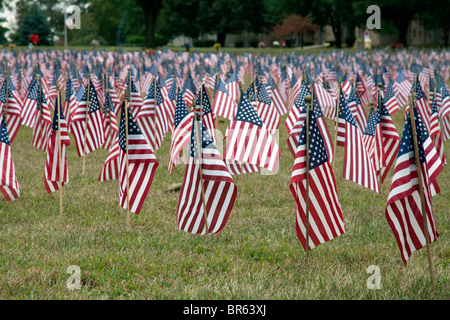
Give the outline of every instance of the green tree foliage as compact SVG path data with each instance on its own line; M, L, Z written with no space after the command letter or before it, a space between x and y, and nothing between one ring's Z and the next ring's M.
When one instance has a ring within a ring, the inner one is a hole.
M264 30L266 26L264 15L266 14L264 0L189 0L185 1L181 0L166 0L162 16L162 27L160 32L172 38L176 36L183 35L191 37L195 39L204 34L217 34L217 41L223 46L225 43L227 34L238 34L246 31L253 32L260 32Z
M48 20L46 16L41 9L37 4L33 4L24 16L20 24L18 32L20 45L27 45L29 42L29 38L31 34L37 34L39 38L38 45L50 45L53 43L52 34Z
M446 5L440 0L428 0L424 5L426 9L422 11L418 14L422 22L423 21L425 28L438 30L437 29L441 28L443 32L443 36L444 46L449 46L450 28L450 3L447 1Z

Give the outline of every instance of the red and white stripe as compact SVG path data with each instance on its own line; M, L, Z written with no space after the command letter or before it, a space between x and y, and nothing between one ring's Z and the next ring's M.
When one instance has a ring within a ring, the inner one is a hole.
M433 212L431 199L434 194L431 187L435 182L437 175L441 172L443 167L433 143L430 138L427 138L423 145L427 161L420 165L421 177L419 177L415 160L414 151L399 156L396 161L394 173L385 212L386 217L391 228L396 238L404 264L406 265L408 260L412 253L425 246L426 242L424 232L424 227L419 190L419 183L418 178L422 180L425 203L428 232L430 243L436 241L439 236L437 230Z
M308 250L312 249L325 242L333 239L341 235L345 232L345 227L334 176L329 161L309 171L309 219ZM290 189L296 201L296 229L297 235L303 247L306 251L306 203L305 199L306 195L306 144L299 145L295 156L295 160L290 183Z
M216 234L221 232L227 223L234 205L237 195L237 189L231 175L216 148L201 148L202 157L201 169L197 159L190 157L186 169L183 183L180 191L179 202L177 210L177 229L194 234L205 234L206 230L204 214L204 205L206 208L206 214L209 234ZM201 188L203 183L205 204L203 204ZM203 181L200 178L200 170L202 170Z
M354 182L362 186L370 189L378 193L380 192L377 174L371 160L363 140L361 131L355 126L344 120L345 122L344 162L343 171L343 178Z
M78 156L81 157L86 154L88 154L103 146L105 139L102 117L101 111L99 108L96 112L86 114L86 101L81 101L78 106L73 116L71 123L71 131L75 139L77 148ZM86 140L85 137L85 132L86 134Z
M108 156L104 164L101 172L99 177L99 181L101 182L109 180L115 180L119 178L119 144L118 135L117 135L111 148Z
M59 123L60 129L60 133L56 130L52 130L49 139L45 169L44 183L47 193L51 193L57 191L61 186L61 181L63 186L69 182L69 178L66 154L66 148L70 143L70 138L67 131L67 126L65 120L61 118ZM59 161L59 134L61 137L61 164ZM60 181L60 169L62 172L62 178Z
M12 201L18 198L20 195L19 185L17 181L14 163L12 157L10 145L4 142L0 142L0 180L0 191L4 196L7 201ZM1 124L3 126L5 125L3 115L1 115L2 119Z
M264 124L262 127L257 126L245 121L237 121L233 120L229 125L225 134L226 142L226 152L223 157L226 159L239 161L255 165L266 169L274 173L276 173L278 169L280 153L279 147Z
M227 93L219 90L216 90L215 98L214 98L212 106L213 113L224 118L231 120L233 119L237 108L236 103Z
M37 148L43 151L47 151L48 143L52 125L52 121L49 107L45 101L41 105L40 110L37 110L33 130L32 145Z
M150 146L145 138L142 134L128 134L128 169L126 164L126 153L119 147L119 203L122 208L127 209L127 170L128 170L129 182L129 211L139 214L151 186L156 169L159 164Z

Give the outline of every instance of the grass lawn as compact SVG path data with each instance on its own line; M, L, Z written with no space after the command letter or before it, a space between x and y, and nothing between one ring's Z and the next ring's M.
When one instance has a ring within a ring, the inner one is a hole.
M345 234L312 250L308 262L295 230L295 202L289 189L293 158L286 143L287 134L283 124L285 116L280 127L279 143L281 150L280 168L276 175L248 174L234 178L240 193L229 221L222 234L215 236L196 236L177 230L176 214L179 192L166 192L170 184L183 182L185 165L175 167L172 177L167 173L170 133L156 153L159 163L149 194L140 215L132 214L129 229L126 224L126 212L118 204L118 180L99 183L98 178L108 153L103 148L86 156L86 173L82 174L83 159L77 156L74 138L68 150L69 183L63 188L64 212L59 214L59 192L47 194L43 183L46 154L31 146L32 128L22 127L11 147L20 189L20 198L10 203L0 199L0 299L277 299L450 299L450 171L446 167L438 178L441 193L432 199L440 239L431 245L436 291L431 291L426 248L413 253L407 267L403 265L395 238L384 215L393 169L383 185L381 196L342 178L343 148L337 148L336 180L346 228ZM366 285L371 274L366 271L371 264L380 267L381 290L370 290ZM80 266L81 289L69 290L67 268L72 265ZM392 115L400 135L403 127L403 111ZM219 130L225 132L228 121L219 121ZM450 144L446 141L446 157L450 160ZM333 121L326 120L333 136Z

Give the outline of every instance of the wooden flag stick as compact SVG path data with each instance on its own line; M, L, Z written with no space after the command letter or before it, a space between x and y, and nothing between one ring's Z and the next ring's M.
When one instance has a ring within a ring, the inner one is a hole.
M129 159L128 132L128 106L125 106L125 135L126 141L125 139L126 151L126 192L127 210L127 214L126 218L127 228L131 227L130 226L130 211L129 190ZM129 77L130 93L129 99L130 112L131 110L132 105L131 92L131 69L129 69Z
M197 119L197 107L194 98L194 106L193 104L194 112L194 123L196 135L195 135L197 147L197 150L199 166L200 179L201 187L202 202L203 208L204 220L205 224L206 234L209 234L209 228L207 218L207 213L205 197L204 184L203 180L202 167L202 160L201 147L202 139L199 139L199 127Z
M214 106L215 108L216 97L219 83L220 75L220 69L219 69L216 76L216 82L214 86L213 95L212 109ZM214 116L214 120L216 129L217 127L217 121L218 117L215 113ZM217 86L216 88L216 84L217 82Z
M156 97L157 93L156 88L157 83L156 80L156 74L154 74L154 122L153 133L154 141L153 145L154 153L156 153L157 142L157 138L156 137L158 128L157 123L157 101ZM130 99L131 101L131 96Z
M306 103L307 108L306 109L306 119L305 123L306 127L305 129L306 147L306 153L305 151L306 159L306 184L305 199L306 207L305 211L306 215L306 234L305 239L306 243L305 246L306 254L306 258L308 261L309 243L309 115L309 111L311 100L311 96L307 95L309 96L305 96L304 100Z
M85 156L86 150L86 141L87 137L88 121L89 104L90 94L90 74L88 75L87 94L86 106L85 121L84 139L83 148L83 162L82 173L84 176L85 172L85 162L86 154Z
M58 160L59 168L60 200L60 215L64 214L63 213L63 183L62 174L63 176L62 169L62 164L61 143L61 102L59 82L58 82L56 78L57 101L56 105L55 106L55 110L57 110L58 114ZM56 77L56 73L55 76Z
M422 176L421 171L420 162L418 145L416 128L414 111L413 106L414 94L409 96L409 110L414 146L415 159L417 170L419 189L419 193L421 202L421 206L423 221L424 236L426 241L426 246L428 259L429 269L430 276L432 289L434 290L434 277L432 261L431 256L431 250L429 237L428 230L428 224L426 210L425 198L423 188Z
M6 86L5 103L5 113L4 117L5 119L5 123L7 123L8 106L9 86L9 68L7 68L6 77Z
M333 155L333 172L335 172L336 155L337 141L338 130L339 118L340 97L341 91L341 79L339 76L338 82L339 90L338 88L338 93L336 111L335 130L334 144Z
M109 130L111 133L113 129L112 126L112 120L111 122L112 116L112 112L111 107L112 105L110 93L109 82L108 74L106 71L105 82L106 80L105 88L106 94L108 98L109 104L111 104L107 107L109 107Z

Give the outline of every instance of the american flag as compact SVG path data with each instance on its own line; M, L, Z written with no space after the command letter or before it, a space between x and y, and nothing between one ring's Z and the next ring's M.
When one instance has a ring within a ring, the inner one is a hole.
M275 134L277 132L280 122L280 114L277 110L268 94L264 84L260 83L258 90L257 97L257 107L256 109L259 116L271 134Z
M185 100L187 106L191 106L193 103L193 101L196 96L197 89L196 88L191 74L189 73L186 79L182 88L183 95L183 99Z
M169 131L172 133L174 128L173 129L174 116L176 105L177 96L176 91L176 82L172 82L172 84L169 89L166 96L163 95L164 105L164 109L166 110L168 118Z
M75 94L75 91L73 87L72 80L70 77L68 77L66 85L65 97L64 101L63 112L66 118L66 123L68 130L69 134L71 132L70 127L71 119L77 107L77 102Z
M212 106L213 113L224 118L231 120L234 118L236 106L236 103L229 94L221 78L217 76L217 82L216 87L214 91L214 98Z
M202 110L201 117L203 123L205 127L208 131L213 140L214 144L217 144L217 139L215 125L215 117L212 111L211 104L210 104L208 92L204 84L202 84L202 90L199 91L196 98L196 111L199 112Z
M337 125L337 130L336 145L338 146L345 147L346 131L346 116L347 118L346 112L347 108L349 111L353 121L357 127L357 125L349 108L347 104L347 102L343 93L341 89L338 90L340 90L339 99L336 104L335 111L334 120L337 117L338 124ZM338 117L335 113L339 112ZM356 128L361 131L358 127Z
M104 82L105 92L108 88L113 110L115 114L119 114L121 105L119 96L116 90L112 84L111 83L111 78L109 77L107 78L105 73Z
M235 118L230 123L225 133L226 145L226 151L224 158L230 160L238 161L258 166L266 169L274 173L278 170L280 151L279 147L261 119L258 115L245 94L241 94L241 98L238 107Z
M22 110L22 102L18 91L11 80L11 77L4 80L2 88L0 92L0 107L6 111L7 111L6 118L7 127L9 135L9 140L11 144L20 128L22 120L21 114ZM8 85L8 93L5 91ZM6 101L8 105L6 110Z
M84 90L76 111L75 111L71 120L71 131L75 139L79 158L86 154L88 154L103 146L105 139L102 115L100 108L100 104L94 87L91 82L89 86L89 90ZM87 100L89 94L89 101Z
M298 238L305 250L310 250L323 243L331 240L341 235L345 232L345 226L336 186L335 178L327 156L327 151L316 120L314 112L310 112L309 127L309 150L306 150L306 125L303 126L297 148L295 158L294 164L291 176L290 189L296 201L296 230ZM308 151L309 173L309 189L308 196L309 200L308 239L308 244L306 244L306 172L307 165L306 157Z
M439 118L441 119L442 123L443 140L446 141L450 139L450 95L449 95L447 87L444 81L442 81L442 85L440 91L440 95L441 99L440 104L438 102L438 110Z
M369 117L368 124L364 132L363 139L364 145L366 146L367 152L372 162L376 172L379 173L382 168L385 167L385 160L383 144L383 138L381 126L381 117L378 106L376 111L372 108L370 111Z
M381 125L383 140L382 144L384 148L385 163L385 167L381 168L380 175L380 183L383 183L390 169L394 163L397 154L399 149L400 143L400 138L384 101L382 99L381 112Z
M36 107L38 103L40 98L41 93L41 99L46 99L41 86L41 91L39 90L40 86L38 77L33 76L28 89L26 98L24 99L21 117L22 117L22 125L32 128L34 127L35 119L37 111L37 107Z
M442 120L443 119L447 117L450 117L450 95L448 91L447 86L443 83L440 91L441 93L441 101L440 106L438 105L439 116Z
M230 77L225 83L225 86L229 94L233 101L237 101L239 98L239 85L237 77L237 73L235 70Z
M300 108L306 106L304 100L305 96L310 95L311 95L311 93L306 82L302 82L301 89L298 94L295 103L292 108L290 108L289 114L285 122L285 126L289 134L293 128L299 117L300 113Z
M302 82L300 78L298 81L294 74L292 74L291 84L288 99L288 110L291 110L296 102L299 94L300 94L301 90L304 90L304 87L309 88L307 83L303 84L303 80Z
M119 141L118 134L115 138L111 148L108 155L107 159L106 159L99 177L99 181L101 182L109 180L114 180L119 178Z
M168 131L169 124L168 123L168 116L164 107L164 101L157 81L155 86L155 81L153 81L150 86L147 96L144 101L136 121L138 125L154 151L159 149L165 136Z
M256 95L255 82L252 82L248 87L244 93L248 98L249 100L256 109L257 104L256 97Z
M129 74L126 81L125 86L126 84L126 89L124 93L124 99L131 103L131 107L132 113L134 118L137 119L140 114L140 110L143 104L143 101L140 92L136 86L132 76L130 81L130 74ZM131 88L131 93L130 91Z
M367 125L367 117L364 109L362 106L361 101L356 91L352 88L349 95L348 100L348 105L356 122L359 129L360 129L363 133Z
M434 143L436 150L438 153L442 163L446 165L445 151L444 148L440 127L438 111L436 99L434 96L431 103L432 109L431 107L430 129L430 134L429 132L430 137Z
M343 178L354 182L362 186L371 189L379 194L380 190L376 172L365 145L363 141L362 132L358 129L355 121L347 104L343 102L339 107L342 111L345 135L344 136L344 153Z
M405 76L401 70L397 74L397 78L393 86L393 89L400 107L404 107L404 106L408 105L408 97L410 93L412 85L412 84Z
M118 139L119 141L119 205L125 209L128 209L127 197L129 202L129 211L138 214L140 211L150 189L156 169L159 164L150 146L135 121L130 111L126 111L127 106L123 106L121 112L120 126ZM128 114L128 133L126 129L126 113Z
M323 114L318 103L317 95L313 95L312 108L311 112L313 112L324 143L327 153L330 164L333 160L333 147L331 138L329 130L324 118ZM298 120L289 134L287 142L293 156L295 157L300 136L306 117L306 103L301 107L301 111Z
M282 96L275 83L275 82L272 77L269 77L268 81L267 82L266 89L276 109L280 115L281 116L287 113L287 109L286 104L282 97Z
M418 146L421 176L419 178L415 155L410 115L409 113L406 118L401 140L401 146L397 158L385 212L386 217L397 241L402 259L405 265L413 252L422 248L425 244L423 213L421 209L421 199L419 191L419 179L423 180L422 181L426 212L429 239L431 243L437 240L439 236L436 227L432 205L432 196L437 192L433 187L436 182L437 175L442 171L443 166L436 150L416 109L413 104Z
M176 165L180 164L182 161L181 156L181 152L186 145L190 142L190 134L192 130L192 125L193 113L189 113L186 105L183 99L181 91L179 91L177 97L177 102L175 111L174 122L174 128L171 139L171 143L169 157L169 162L168 169L170 174L172 174L173 168Z
M116 115L109 90L107 90L105 96L105 102L103 106L103 121L105 140L103 146L101 147L108 151L109 151L113 145L114 141L118 134L118 127L116 117Z
M314 83L314 96L317 97L318 102L320 106L325 117L329 119L334 119L336 101L335 100L329 92L324 88L322 84L318 83Z
M419 81L414 81L411 89L411 93L415 92L415 104L419 112L423 122L427 130L427 132L430 132L430 119L431 115L430 112L430 108L428 104L428 99L425 94Z
M69 182L69 178L66 155L66 147L70 145L70 138L68 134L67 127L61 104L61 97L59 91L55 101L55 109L50 136L48 137L49 141L47 151L47 155L45 168L44 183L47 193L51 193L56 191L61 187L60 182L63 186ZM61 162L60 164L59 151L59 141L61 141ZM58 116L58 112L61 112L60 116ZM62 173L62 177L60 179L60 173Z
M210 136L201 121L196 122L193 118L190 146L190 154L188 162L186 166L184 180L181 187L177 212L177 229L194 234L216 234L221 232L227 223L235 203L237 195L237 189L231 175L228 171ZM201 145L197 145L197 141L201 141Z
M19 185L17 181L14 164L11 151L10 143L7 130L7 126L3 115L1 115L0 140L0 159L1 163L0 170L0 190L4 196L7 201L12 201L18 198L20 195Z
M359 97L360 98L362 107L364 108L370 103L370 99L369 92L366 88L366 86L361 78L360 74L358 72L356 75L356 90Z
M47 100L42 87L41 88L41 97L37 102L35 106L36 109L35 114L35 119L33 127L32 145L37 148L43 151L47 151L48 143L52 125L52 120L49 106L48 105Z
M399 104L395 95L393 87L394 87L394 83L391 79L388 84L385 91L383 99L385 101L386 107L390 115L391 115L398 111L400 108Z

